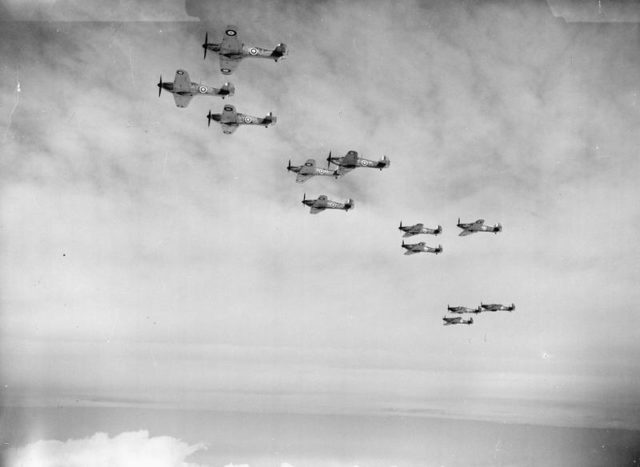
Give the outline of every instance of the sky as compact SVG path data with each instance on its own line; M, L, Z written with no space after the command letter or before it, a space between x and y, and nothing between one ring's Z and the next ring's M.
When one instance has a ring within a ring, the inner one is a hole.
M370 437L401 440L396 421L416 418L428 440L438 431L429 421L519 425L521 442L529 426L636 433L640 428L640 320L635 312L639 293L638 116L638 24L570 21L555 16L545 1L503 2L187 2L184 12L174 4L123 3L116 8L77 2L7 2L0 37L0 147L0 378L5 419L23 424L24 438L10 440L12 448L47 440L147 444L168 433L169 422L151 427L116 423L116 409L142 410L140 420L152 420L154 411L171 411L181 427L198 412L269 418L275 426L299 427L330 415L351 428L374 417L395 421ZM171 80L177 68L187 69L193 81L218 87L227 80L236 84L236 95L225 101L252 115L276 114L279 122L270 128L241 127L230 137L204 117L223 108L220 98L195 97L187 109L176 108L168 92L157 98L157 79ZM238 25L241 41L264 48L285 42L291 52L282 62L245 59L230 78L222 75L214 53L202 58L204 34L217 41L227 24ZM350 150L374 160L386 155L392 162L387 171L357 169L339 180L319 176L300 186L285 166ZM443 255L402 255L399 221L444 227L443 235L417 240L444 247ZM479 315L472 326L441 326L446 305L476 306L481 302L516 303L516 311ZM174 433L161 441L181 459L200 452L207 435ZM355 200L355 210L311 214L300 203L303 195ZM503 233L458 237L457 219L503 224ZM37 409L57 409L80 414L64 425L49 422ZM73 429L95 409L106 415L82 423L84 433ZM59 427L39 439L38 425ZM455 466L442 452L433 461ZM463 425L471 439L481 430ZM302 417L279 422L284 413Z

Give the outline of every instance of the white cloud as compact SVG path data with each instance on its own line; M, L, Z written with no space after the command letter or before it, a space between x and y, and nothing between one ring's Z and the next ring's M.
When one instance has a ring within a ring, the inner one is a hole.
M178 439L168 436L150 437L148 431L141 430L134 432L125 432L111 438L105 433L96 433L91 438L77 439L70 439L66 441L50 440L40 440L20 448L11 450L8 454L8 467L161 467L205 467L202 465L186 462L187 457L206 448L202 443L190 445Z

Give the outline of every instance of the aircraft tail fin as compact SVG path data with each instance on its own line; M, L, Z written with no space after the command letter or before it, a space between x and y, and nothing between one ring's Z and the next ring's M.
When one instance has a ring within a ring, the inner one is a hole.
M402 227L402 221L400 221L399 228L400 229L402 229L403 225Z
M354 208L354 200L350 198L345 204L345 210L347 211Z
M235 93L235 86L234 84L229 82L225 82L221 88L221 93L225 96L233 96Z
M390 166L390 161L385 154L382 159L378 164L380 169L381 170Z
M274 113L270 112L269 113L263 120L263 122L265 125L274 124L277 122L277 117L272 114Z
M439 254L443 252L443 249L441 244L440 243L436 249L436 254Z
M440 225L438 225L434 233L436 235L438 235L442 233L442 226Z
M288 51L287 45L283 43L279 43L275 48L272 53L271 55L276 61L281 58L287 55Z

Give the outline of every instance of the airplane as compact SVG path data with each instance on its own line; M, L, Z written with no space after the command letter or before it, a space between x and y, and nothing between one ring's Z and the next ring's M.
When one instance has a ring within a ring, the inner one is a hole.
M423 252L430 253L440 254L443 250L442 246L438 244L438 247L433 248L425 245L425 243L423 242L411 244L405 244L403 239L401 247L406 249L405 255L410 255Z
M474 309L475 308L470 308L462 306L451 306L447 305L447 308L450 312L459 314L468 313L472 313L476 314L482 312L481 306Z
M500 223L490 226L484 225L484 219L479 219L472 223L461 223L459 218L456 226L464 230L458 236L466 236L478 232L492 232L496 234L502 231L502 227Z
M390 161L385 155L381 160L377 161L370 160L360 157L357 152L353 150L349 150L345 156L339 157L333 157L330 151L327 159L328 167L333 164L338 166L340 174L342 175L358 167L364 167L375 168L381 170L390 166Z
M336 202L328 199L326 195L321 195L316 199L306 200L306 192L303 196L302 204L306 205L311 207L310 214L316 214L325 210L326 209L339 209L347 211L354 207L354 203L353 199L349 199L347 202L343 203Z
M177 69L173 83L169 82L163 82L161 75L157 85L159 89L158 97L163 89L169 92L173 93L176 107L184 108L188 106L192 97L198 95L217 96L221 96L223 99L228 96L233 96L235 92L235 86L228 82L219 89L209 86L196 83L190 81L189 75L187 70Z
M318 167L316 165L315 159L308 159L304 165L298 166L292 166L290 159L286 170L297 173L296 182L299 183L303 183L310 178L314 176L333 176L338 179L339 175L337 170L333 171L331 170Z
M263 118L251 116L249 115L237 112L233 105L229 104L225 105L221 114L212 114L210 109L207 115L208 123L209 127L212 119L213 120L220 123L225 134L232 134L237 129L239 125L262 125L266 128L270 125L276 123L277 119L271 112Z
M247 57L265 58L272 59L276 62L288 54L287 46L283 43L278 44L273 50L270 50L241 43L238 38L238 27L231 25L226 27L221 43L208 43L208 33L205 34L205 41L202 45L204 52L204 57L206 60L207 50L218 53L220 64L220 69L223 74L228 75L234 71L241 60Z
M401 220L400 224L399 229L406 233L404 233L403 237L409 237L420 234L428 234L439 235L442 231L442 226L438 225L436 229L425 228L423 224L419 223L411 226L403 226Z
M493 311L491 312L500 311L508 311L510 312L515 310L515 305L513 304L509 305L511 306L507 306L500 304L485 304L481 303L481 308L482 306L483 311Z
M444 316L443 319L444 322L443 325L450 325L465 324L469 325L473 324L474 321L472 317L465 319L461 317L448 317Z

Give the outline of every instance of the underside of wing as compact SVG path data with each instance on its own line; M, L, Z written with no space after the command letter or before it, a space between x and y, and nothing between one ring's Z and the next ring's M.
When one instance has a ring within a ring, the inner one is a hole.
M300 172L298 172L298 174L296 177L296 182L299 183L303 183L310 179L310 178L314 176L311 174L307 174Z
M310 212L312 214L316 214L321 212L325 210L325 207L322 207L312 206Z
M191 90L191 83L188 72L185 70L180 69L176 71L174 80L173 91L176 92L187 92Z
M342 176L348 173L353 170L353 167L348 167L340 166L337 171L339 176Z
M476 232L469 230L464 230L458 235L461 236L467 236L472 234Z
M223 74L228 75L232 73L236 68L241 58L231 58L221 55L220 56L220 69Z
M228 104L223 107L223 111L220 118L220 121L224 123L236 123L237 121L237 113L234 106L232 105Z
M175 94L174 92L173 96L174 96L175 103L177 107L184 108L188 106L192 97L191 95L185 95Z
M234 133L238 126L237 124L228 124L222 123L224 124L221 124L223 131L224 134L230 134Z
M484 219L478 219L472 224L476 227L481 227L484 223Z

